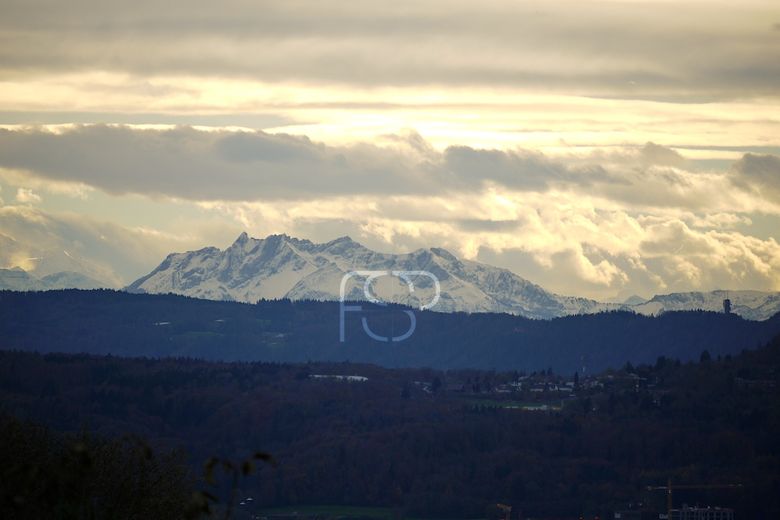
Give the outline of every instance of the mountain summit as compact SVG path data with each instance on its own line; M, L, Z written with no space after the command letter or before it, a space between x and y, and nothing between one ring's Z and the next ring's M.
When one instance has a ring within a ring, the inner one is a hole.
M230 300L253 303L261 299L288 299L339 300L341 279L350 271L428 271L438 278L441 290L439 301L431 310L446 312L500 312L545 319L572 314L585 314L614 309L628 309L645 314L657 314L664 311L697 309L721 311L723 298L730 297L733 311L746 319L763 320L780 311L780 294L755 291L715 291L703 293L678 293L656 296L649 300L634 298L622 303L604 303L584 298L556 295L507 270L459 258L443 248L426 248L403 254L387 254L373 251L346 236L320 244L282 234L256 239L243 232L226 250L210 247L191 252L170 254L156 269L127 287L129 292L172 293L213 300ZM414 292L410 292L400 278L385 276L371 282L371 292L384 300L418 307L434 300L434 286L430 278L421 275L413 278ZM346 285L345 297L349 300L365 300L362 277L354 277Z
M82 273L67 271L53 273L40 278L18 267L8 269L0 269L0 290L25 291L41 291L73 288L78 289L88 290L108 287L108 284L94 279Z
M345 236L326 243L318 244L284 235L271 235L263 239L254 239L243 233L226 250L209 247L196 251L171 254L153 271L127 287L130 292L173 293L208 299L254 302L258 300L279 298L329 300L339 300L341 279L349 272L359 270L429 271L438 278L441 289L440 298L433 311L502 312L537 318L548 318L570 314L595 312L618 307L583 298L560 296L549 292L507 270L461 259L442 248L421 249L405 254L388 254L375 252ZM416 275L413 280L415 290L412 294L401 280L393 277L377 278L371 285L372 292L384 300L419 306L433 301L435 289L431 278ZM355 277L347 284L346 299L364 300L363 278Z

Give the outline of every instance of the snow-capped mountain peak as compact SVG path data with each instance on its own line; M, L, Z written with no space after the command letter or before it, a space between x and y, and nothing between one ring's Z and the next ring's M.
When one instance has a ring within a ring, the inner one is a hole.
M27 272L19 267L14 267L10 269L0 269L0 290L27 291L39 291L61 289L95 289L108 287L104 283L77 272L67 271L59 272L50 274L41 278Z
M281 234L258 239L243 233L227 248L223 250L211 247L192 252L171 254L154 271L130 285L127 289L135 292L166 293L170 292L211 299L226 299L246 302L277 298L339 300L341 279L350 271L428 271L438 278L442 290L439 301L433 311L504 312L542 318L611 307L591 300L562 297L550 293L507 270L461 259L442 248L419 249L406 254L389 254L372 251L347 236L319 244ZM399 278L376 279L372 284L372 291L382 299L418 306L434 300L434 282L426 276L417 276L413 281L415 290L412 295ZM364 299L363 279L356 277L348 282L345 298Z
M726 292L696 293L680 293L622 303L604 303L588 299L554 294L508 270L462 259L442 248L425 248L402 254L375 252L346 236L322 244L279 234L256 240L244 232L225 250L209 247L195 251L171 254L153 271L127 287L131 292L177 293L200 298L254 302L260 299L292 299L339 300L342 277L353 271L428 271L438 279L441 290L439 301L432 311L503 312L536 318L544 318L628 308L647 315L672 310L700 309L721 311ZM414 277L414 293L397 277L385 276L372 281L371 292L384 300L418 306L433 302L435 287L432 280L425 276ZM733 312L751 319L765 319L780 310L780 294L735 290L731 295ZM363 279L354 276L347 284L345 298L352 300L365 299Z

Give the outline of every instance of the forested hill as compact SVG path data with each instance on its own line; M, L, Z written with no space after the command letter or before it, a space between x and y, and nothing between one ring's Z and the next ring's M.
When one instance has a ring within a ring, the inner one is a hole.
M657 512L665 509L666 494L645 491L648 485L663 485L670 477L676 484L737 484L737 489L675 490L675 505L689 503L736 508L738 520L780 518L780 457L777 449L780 421L780 337L767 347L735 355L682 364L667 359L577 380L569 393L560 392L564 378L537 373L527 377L507 372L394 369L343 363L220 363L191 360L152 360L0 351L0 480L18 491L20 478L9 471L25 453L47 453L31 436L4 435L3 418L6 414L71 433L86 428L110 440L130 433L142 435L156 449L185 448L197 475L210 455L240 460L256 450L270 452L279 467L262 467L257 479L241 482L242 497L254 497L253 514L268 507L324 504L381 507L385 518L500 518L485 507L503 502L533 518L610 518L629 503L645 502ZM140 467L121 456L105 469L97 494L113 482L125 482ZM169 507L178 495L153 488L145 503L155 511ZM36 518L3 514L0 488L0 518ZM96 518L119 518L114 512Z
M347 361L371 363L389 367L412 367L538 370L551 368L558 373L570 374L586 366L587 374L630 363L654 362L660 355L685 361L699 358L705 349L714 357L754 348L780 332L780 314L762 322L747 321L735 315L699 311L666 313L655 318L621 311L542 321L502 314L450 314L416 311L416 330L409 339L396 343L382 343L369 338L362 330L361 317L366 317L373 332L387 336L403 334L409 327L409 319L401 307L371 307L363 302L366 312L346 314L346 342L339 342L339 304L331 302L262 301L255 305L194 299L171 295L141 295L105 290L84 291L68 290L30 293L0 292L0 348L49 352L108 354L127 356L204 358L208 360L297 362L316 361Z

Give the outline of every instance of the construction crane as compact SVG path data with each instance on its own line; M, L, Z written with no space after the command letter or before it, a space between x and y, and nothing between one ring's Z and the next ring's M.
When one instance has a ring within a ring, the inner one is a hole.
M647 491L665 491L667 496L667 519L671 520L671 512L673 508L673 490L696 489L726 489L741 488L742 484L698 484L676 485L673 486L671 478L669 478L666 486L647 486Z
M499 503L495 506L499 509L505 514L505 520L510 520L511 516L512 507L509 505Z

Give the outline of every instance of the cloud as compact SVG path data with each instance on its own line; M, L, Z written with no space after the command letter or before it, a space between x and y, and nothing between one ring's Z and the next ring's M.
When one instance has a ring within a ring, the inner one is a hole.
M638 294L649 295L673 291L728 289L780 290L780 246L774 238L762 240L739 232L692 228L673 217L632 217L620 211L596 217L583 210L577 218L583 222L570 233L559 233L552 216L538 227L521 226L515 233L476 239L483 244L478 259L509 268L554 291L608 299L620 294ZM549 235L559 238L554 245L538 239Z
M654 165L663 166L667 166L681 168L686 165L686 160L676 150L650 142L648 142L640 149L640 156L644 164L648 166Z
M671 291L749 288L780 291L780 246L774 238L757 238L733 228L745 224L743 216L732 214L633 214L626 210L594 209L590 200L572 198L565 192L554 190L547 192L456 194L448 197L404 196L388 198L346 196L330 200L198 203L208 220L195 222L188 219L171 228L130 227L73 214L58 214L27 206L0 207L0 235L14 240L6 245L0 236L0 262L3 266L22 265L40 274L63 270L76 270L121 286L150 271L169 253L214 245L225 248L243 229L258 237L281 232L322 242L347 234L374 250L400 253L431 246L441 246L464 258L478 260L507 268L558 293L609 299L619 294L651 294ZM180 209L173 207L169 209L172 220Z
M780 157L773 155L762 155L747 153L732 166L737 175L734 179L734 183L738 187L750 189L756 194L760 194L775 202L780 202Z
M692 290L702 287L751 287L764 290L776 290L780 285L780 246L774 238L763 240L736 232L727 232L715 230L694 230L681 221L652 222L646 227L647 231L639 252L650 261L654 261L669 285L679 291L681 287Z
M2 206L0 210L0 267L7 268L18 266L41 276L61 271L74 271L83 273L117 287L123 286L151 270L172 250L184 250L198 247L213 240L208 226L202 226L199 236L184 232L163 232L149 228L121 226L107 221L70 213L52 213L29 206ZM220 234L234 233L239 227L223 226Z
M155 129L102 125L80 125L51 131L41 127L15 130L0 129L0 168L5 168L10 182L63 192L68 184L74 193L85 193L85 185L114 195L132 193L197 201L244 201L311 200L361 195L402 196L450 196L456 193L480 193L490 190L546 193L554 189L602 199L601 204L629 204L636 208L677 208L699 212L738 211L777 211L777 198L767 204L760 190L751 188L758 182L773 183L774 157L747 154L734 168L744 179L740 188L727 172L692 172L684 169L685 161L676 151L650 143L636 152L617 154L595 154L590 158L555 158L527 150L501 150L454 146L438 152L414 132L390 141L389 147L363 143L337 146L314 142L306 137L262 132L202 131L189 127Z
M745 215L729 213L698 214L687 212L665 212L637 213L630 209L599 209L593 207L594 200L555 190L542 193L528 191L511 194L501 192L457 193L447 197L408 196L384 198L376 196L313 201L269 202L209 205L211 210L224 213L240 222L256 237L279 231L324 242L346 233L374 250L389 252L408 252L422 247L441 246L462 257L505 267L555 292L605 299L636 293L646 295L671 291L749 288L763 290L780 289L780 249L775 238L760 239L737 227L750 226Z
M274 0L256 4L237 0L217 5L211 2L177 0L162 6L154 2L134 2L132 6L111 5L110 10L92 1L46 2L32 7L20 0L5 2L1 23L0 60L5 77L78 70L106 70L146 76L165 74L195 77L251 78L274 82L291 81L319 84L338 83L361 87L382 85L507 86L648 99L689 97L697 100L748 95L776 96L780 62L774 31L766 31L765 20L777 15L771 1L712 8L698 2L652 5L634 2L590 2L522 3L493 0L478 3L452 0L444 10L436 0L396 3L333 1L320 5L287 0ZM700 24L703 15L709 18L705 27Z
M16 201L23 204L40 203L42 199L39 195L35 193L30 189L20 187L17 189L16 198L15 196Z
M376 191L409 193L419 188L419 183L411 185L412 176L405 157L401 154L365 144L342 148L315 144L305 138L264 133L205 132L186 127L165 130L137 129L115 126L96 125L76 127L56 133L40 129L20 131L0 130L0 166L10 169L26 170L48 179L83 183L114 194L133 193L160 195L196 200L235 200L310 197Z
M599 182L620 182L619 178L611 175L598 165L593 165L582 167L571 167L561 162L552 160L539 153L524 151L480 150L465 146L452 146L445 150L443 160L443 186L458 186L464 189L480 189L485 181L510 189L520 190L545 191L552 185L563 184L586 186Z

